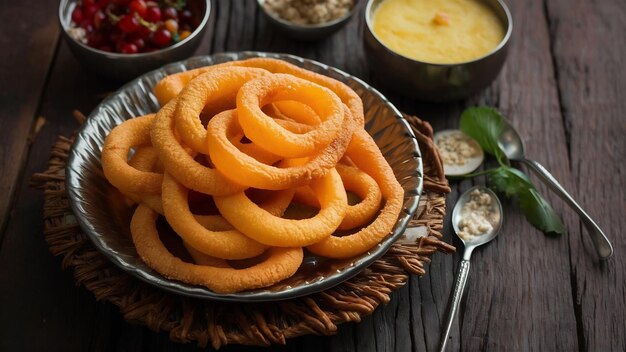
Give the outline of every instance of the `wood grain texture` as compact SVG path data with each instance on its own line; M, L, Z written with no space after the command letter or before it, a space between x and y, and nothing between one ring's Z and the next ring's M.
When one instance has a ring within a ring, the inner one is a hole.
M528 224L513 201L505 201L505 226L498 240L474 253L467 292L449 342L449 351L531 351L623 351L626 347L624 270L626 246L618 237L626 229L623 160L625 156L626 125L625 72L621 67L626 48L623 38L626 10L623 1L545 0L509 1L514 15L515 30L509 59L497 81L484 92L465 101L445 104L425 104L388 93L390 99L402 110L430 121L435 129L457 128L459 115L466 106L484 104L498 107L525 138L529 155L544 164L607 231L616 248L616 258L605 264L596 263L588 237L575 214L543 186L538 186L564 220L570 234L557 238L547 238ZM93 351L197 351L196 346L170 343L167 333L154 333L141 326L127 324L113 305L96 302L90 292L74 286L71 272L59 270L60 260L49 255L42 233L40 192L28 189L24 178L0 190L20 189L0 250L0 350ZM220 351L435 351L461 253L449 257L436 253L425 277L412 277L406 286L394 293L392 301L358 324L341 325L337 335L328 337L306 336L272 348L228 346ZM209 28L197 54L247 50L282 52L314 59L339 68L379 87L382 79L368 66L362 46L364 0L348 25L325 40L308 44L287 38L270 25L253 0L214 0ZM26 136L38 109L49 121L36 139L23 174L44 170L52 144L57 134L68 134L77 127L70 114L76 108L90 112L103 95L118 87L82 70L63 43L59 48L43 95L37 92L9 98L2 95L0 109L1 123ZM13 144L14 136L1 142L0 187L5 187L5 173L16 179L21 167L4 167L24 159L25 144ZM484 178L454 183L447 200L450 210L460 193L475 184L484 184ZM42 62L55 46L37 39L15 50L19 53L33 45ZM41 61L27 78L39 89L47 77ZM48 11L38 24L51 22L58 2L48 1L38 6ZM1 4L0 12L33 10L24 3ZM6 68L3 51L0 78L18 76ZM461 248L449 228L449 214L443 236ZM4 113L20 115L13 123Z
M624 117L626 102L623 95L626 88L626 72L623 67L623 59L626 55L626 41L622 38L626 28L626 3L622 1L602 2L577 0L573 1L546 1L546 7L553 43L552 48L558 81L564 123L568 140L572 182L568 188L579 202L606 233L614 245L615 257L607 262L598 262L595 258L593 247L585 228L577 222L578 231L569 234L572 291L579 328L579 341L581 349L587 351L626 351L626 325L624 321L626 314L626 262L624 258L626 244L622 239L626 226L623 215L626 208L626 195L624 188L626 177L626 124Z
M42 212L43 200L39 191L28 188L28 177L21 179L17 185L20 195L13 210L14 215L8 223L0 253L0 344L1 351L54 351L73 351L98 350L107 346L112 333L123 321L113 306L96 302L90 292L75 287L71 272L60 270L60 258L52 257L42 236L43 223L36 220ZM34 141L24 173L28 175L45 169L52 145L59 134L69 135L79 126L71 115L74 109L89 112L104 95L116 87L85 72L71 55L66 45L61 43L41 104L40 114L46 116L47 122Z
M461 350L557 350L572 351L578 348L575 316L572 309L568 268L569 256L566 238L554 239L545 236L530 226L514 203L507 200L504 205L505 223L500 237L491 245L476 252L473 257L473 266L467 289L467 295L461 321ZM512 2L515 30L507 64L496 83L474 102L496 106L525 138L529 155L545 156L545 165L554 172L555 176L566 183L569 171L567 146L559 108L558 95L550 52L550 44L542 1ZM563 214L563 205L541 185L538 190L551 201L558 213ZM575 228L572 215L563 218L569 228Z
M0 125L2 129L2 143L0 143L0 201L0 243L6 221L9 216L17 183L28 152L29 136L37 114L38 105L59 35L56 17L49 14L55 14L58 6L57 2L49 1L42 3L32 0L8 1L0 3L0 16L3 20L0 25L0 64L0 81L5 85L0 93Z

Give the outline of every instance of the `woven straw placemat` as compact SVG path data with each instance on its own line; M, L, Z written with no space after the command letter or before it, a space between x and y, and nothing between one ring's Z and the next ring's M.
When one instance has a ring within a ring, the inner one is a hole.
M424 236L412 241L399 241L382 257L355 277L331 289L303 297L278 302L260 303L229 303L183 297L158 289L126 273L112 264L98 251L79 227L71 211L65 189L65 167L73 139L60 136L52 149L52 154L45 172L32 175L32 185L44 190L44 235L53 255L62 257L62 268L73 268L76 281L95 294L96 299L116 304L127 321L144 325L155 331L169 331L171 340L179 342L195 342L202 347L210 344L215 348L230 344L260 345L284 344L286 339L307 334L329 335L337 332L337 325L350 322L359 322L363 316L371 314L379 305L388 303L392 292L407 283L410 274L425 275L424 264L430 262L429 257L436 251L447 253L454 252L454 247L440 240L442 223L445 212L445 195L449 190L440 159L432 140L432 128L428 123L411 116L406 116L416 134L422 153L424 168L424 192L414 219L410 223L410 227L424 227Z

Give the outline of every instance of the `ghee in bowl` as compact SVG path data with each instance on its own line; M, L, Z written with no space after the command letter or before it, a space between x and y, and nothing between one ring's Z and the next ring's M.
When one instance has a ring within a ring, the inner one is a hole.
M381 42L394 52L412 59L424 62L446 64L465 62L476 59L488 54L498 46L505 36L505 30L501 21L488 5L479 0L387 0L382 2L374 14L373 23L373 30Z
M499 73L507 57L513 26L511 13L503 0L367 0L363 41L366 55L375 80L393 92L423 101L442 102L463 99L487 87Z

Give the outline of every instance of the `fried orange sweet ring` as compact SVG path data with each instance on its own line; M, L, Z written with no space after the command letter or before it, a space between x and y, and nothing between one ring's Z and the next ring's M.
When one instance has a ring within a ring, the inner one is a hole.
M314 83L287 74L274 74L250 80L242 86L237 95L237 109L239 123L247 137L262 148L278 155L286 157L295 158L307 156L327 146L339 133L344 118L343 105L338 97L331 91ZM278 124L260 109L267 104L285 100L294 100L306 104L312 108L322 121L314 129L303 134L296 134L287 130Z
M135 147L134 153L131 157L128 162L129 166L133 167L141 171L152 171L154 168L158 160L158 155L155 149L151 145L147 144L148 145L140 145Z
M334 232L341 222L347 209L347 197L339 175L333 168L327 175L320 179L311 182L310 186L318 198L320 205L320 210L314 217L300 220L282 218L274 216L254 203L242 192L228 196L214 198L215 203L221 213L232 225L243 233L261 243L268 245L280 247L300 247L319 242Z
M128 162L129 165L134 168L141 171L154 171L155 168L158 161L158 155L153 147L149 145L143 145L136 148L135 152ZM163 214L163 211L161 203L161 194L139 193L124 193L127 197L136 203L144 203L159 214Z
M382 155L376 144L365 130L360 130L355 133L346 154L359 168L368 174L378 183L385 203L382 209L374 221L354 234L340 237L336 236L331 236L319 242L307 247L313 253L331 258L349 258L371 249L390 233L402 208L404 191L397 181L391 168Z
M176 130L180 135L184 143L196 151L208 155L208 148L205 143L207 134L199 118L200 114L205 107L218 104L222 110L234 108L235 97L243 84L254 78L269 74L267 71L255 68L229 67L217 70L213 69L193 79L178 95L178 103L176 104L175 119Z
M209 72L215 68L214 66L209 66L181 72L166 76L157 83L154 89L154 93L161 106L165 106L170 100L174 99L189 82L196 77L204 73Z
M264 69L272 73L286 73L318 84L331 90L348 106L359 127L363 127L364 121L364 117L362 101L356 92L342 82L334 79L299 67L281 60L269 58L250 58L252 59L228 62L207 67L203 67L174 74L168 76L159 81L155 88L155 95L162 106L177 96L180 91L192 80L199 75L213 70L231 66L254 67Z
M272 104L276 111L277 115L283 119L288 120L293 120L297 122L312 126L317 126L321 121L319 117L312 108L305 104L300 102L291 100L285 101L277 101Z
M160 192L161 184L163 178L162 174L146 171L141 171L133 167L128 164L128 156L132 147L150 143L149 127L155 118L154 114L142 116L130 119L115 127L108 135L105 140L102 151L101 161L104 174L111 184L125 193L150 193L157 194Z
M150 130L151 141L157 151L166 171L180 182L186 187L205 194L212 195L222 195L231 194L243 190L244 186L232 182L216 170L205 166L196 161L178 141L174 132L174 124L173 117L177 100L174 99L161 109L157 114L154 122Z
M218 232L223 231L234 230L233 226L229 223L220 215L195 215L194 213L194 217L197 222L208 230Z
M209 147L211 159L217 169L234 182L261 189L276 190L284 189L307 184L312 180L323 176L335 165L343 154L351 138L353 122L350 116L346 116L342 130L339 136L320 152L312 156L306 164L283 168L265 164L244 153L235 146L230 140L235 136L240 135L241 129L237 120L236 112L231 110L220 113L211 119L207 127L207 143ZM345 109L346 114L350 113Z
M185 242L183 240L183 245L194 261L198 265L215 267L222 268L230 268L230 266L226 260L213 257L207 255L197 250Z
M266 259L256 265L243 269L239 269L199 265L184 262L170 253L160 240L156 225L158 214L145 205L140 205L135 211L131 221L131 232L133 241L140 257L146 264L164 276L189 283L204 286L218 293L230 293L269 286L293 275L301 264L303 257L302 248L270 248Z
M171 100L177 97L181 90L186 86L194 79L200 75L226 66L233 66L225 63L215 65L202 67L190 70L184 71L169 75L161 79L156 85L154 89L154 93L161 106L165 105Z
M141 171L152 171L158 160L158 156L155 149L150 146L146 145L138 147L129 161L129 165ZM231 230L235 229L220 215L194 215L193 216L197 222L206 228L212 231L221 231ZM159 214L164 215L162 203L162 196L154 194L143 194L127 193L126 195L136 203L143 203ZM274 214L282 214L289 204L289 200L284 197L273 197L263 203L263 208Z
M357 168L340 164L336 164L336 168L342 180L345 189L354 193L361 198L360 202L354 205L349 205L345 216L338 228L340 230L349 230L367 224L379 210L381 199L381 192L375 180L368 175ZM308 187L297 188L294 200L313 207L320 207L313 191Z
M337 229L341 230L346 230L355 228L367 224L374 216L379 211L382 195L379 187L375 180L366 173L357 168L339 164L336 167L342 179L345 189L354 193L361 198L360 202L354 205L349 206L347 213L342 222Z
M255 67L264 69L272 73L286 73L315 83L325 87L333 91L351 111L359 127L363 128L364 122L363 104L359 96L349 87L343 83L337 80L299 67L284 61L270 58L250 58L252 59L228 62L220 65L220 67L229 66L234 66Z
M271 165L282 159L282 158L272 153L267 151L252 143L243 143L242 140L244 136L243 131L240 132L229 139L232 145L244 154L248 155L263 164ZM276 120L276 122L293 133L306 133L312 128L311 126L287 120Z
M196 216L191 213L188 203L188 190L166 173L163 183L163 208L167 221L185 242L199 251L213 257L224 259L243 259L257 256L267 249L267 247L247 237L237 230L229 229L222 223L223 230L217 231L210 229L220 226L218 218L214 216ZM260 206L271 215L281 216L293 198L293 191L281 191L266 204Z

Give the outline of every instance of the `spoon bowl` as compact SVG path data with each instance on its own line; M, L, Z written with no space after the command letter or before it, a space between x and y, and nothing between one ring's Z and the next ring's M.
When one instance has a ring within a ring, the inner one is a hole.
M474 186L462 194L458 200L453 210L452 217L452 224L456 234L463 243L466 249L470 246L476 247L489 242L497 236L502 226L503 212L499 199L494 192L487 188L482 186ZM463 207L469 202L471 194L474 190L480 190L480 191L488 194L492 199L491 206L492 211L497 215L497 222L491 223L492 228L489 232L476 236L468 240L457 235L461 231L459 225L459 224L463 216L462 211Z
M508 159L515 160L519 160L524 159L525 155L524 150L524 144L522 139L518 133L508 122L504 121L503 129L498 139L498 145L503 152L504 152Z

